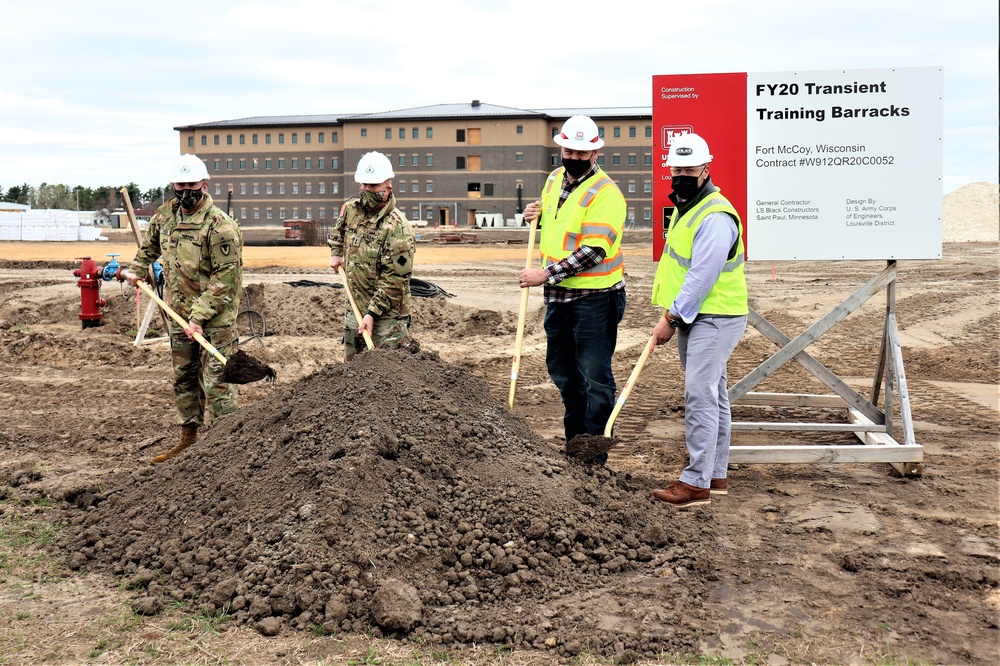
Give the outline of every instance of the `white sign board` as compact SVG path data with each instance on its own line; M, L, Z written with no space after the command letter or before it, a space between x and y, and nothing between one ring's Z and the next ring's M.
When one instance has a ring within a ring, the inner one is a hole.
M747 247L750 260L941 259L942 239L943 69L936 67L747 74Z

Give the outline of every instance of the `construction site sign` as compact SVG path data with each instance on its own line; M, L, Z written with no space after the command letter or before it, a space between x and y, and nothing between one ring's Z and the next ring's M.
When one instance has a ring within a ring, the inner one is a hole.
M940 259L942 238L943 70L938 67L911 68L653 76L654 166L654 210L660 212L661 233L654 234L654 260L661 254L672 201L667 156L672 138L693 131L707 140L714 158L710 170L713 179L744 220L747 257L752 260Z

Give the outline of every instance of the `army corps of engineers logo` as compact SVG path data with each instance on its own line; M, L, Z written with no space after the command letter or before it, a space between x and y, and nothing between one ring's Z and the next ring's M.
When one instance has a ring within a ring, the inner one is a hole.
M661 138L661 146L663 150L668 152L673 141L684 135L694 133L693 126L687 125L666 125L662 127Z

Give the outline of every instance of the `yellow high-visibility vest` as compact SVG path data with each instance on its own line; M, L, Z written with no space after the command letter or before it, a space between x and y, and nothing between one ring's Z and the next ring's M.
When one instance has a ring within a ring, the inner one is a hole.
M579 289L597 289L611 287L623 279L624 263L620 247L627 208L625 199L614 181L601 169L581 183L559 208L564 168L558 168L549 175L541 196L542 207L540 249L545 267L558 262L571 254L582 245L603 249L606 255L601 263L559 283L563 287Z
M652 302L660 307L669 308L678 294L691 265L693 245L695 234L703 221L710 213L727 213L736 221L738 237L735 256L727 260L718 279L700 307L699 314L732 315L748 315L747 289L745 274L744 246L742 236L742 224L736 209L717 191L697 202L680 217L675 208L669 227L665 246L658 265L652 288Z

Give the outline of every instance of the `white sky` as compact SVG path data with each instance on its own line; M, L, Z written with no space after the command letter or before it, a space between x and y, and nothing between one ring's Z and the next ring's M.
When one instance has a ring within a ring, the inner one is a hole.
M974 181L998 181L998 6L996 0L756 0L644 0L556 2L533 0L278 0L160 3L108 0L31 0L2 3L0 22L0 188L47 183L88 186L138 184L142 190L166 184L168 164L180 150L176 126L260 115L337 114L380 111L471 100L519 108L652 106L652 75L681 73L764 72L944 66L944 193Z

